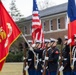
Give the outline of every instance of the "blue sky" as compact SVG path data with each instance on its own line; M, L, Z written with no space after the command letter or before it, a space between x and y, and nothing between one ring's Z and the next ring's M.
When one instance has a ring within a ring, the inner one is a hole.
M21 11L19 12L25 16L23 17L26 17L32 14L32 1L34 0L16 0L16 7L19 8L17 9ZM11 0L2 0L3 3L7 11L9 11L10 4ZM67 2L69 0L49 0L47 1L51 1L56 4L59 4ZM42 1L46 1L44 0L37 0L38 2Z

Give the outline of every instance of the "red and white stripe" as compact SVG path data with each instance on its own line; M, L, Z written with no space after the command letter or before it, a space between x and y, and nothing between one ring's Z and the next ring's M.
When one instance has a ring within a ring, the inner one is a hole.
M44 34L43 33L41 21L39 17L38 11L33 11L32 20L32 39L34 44L36 41L37 40L42 41L40 42L44 43Z

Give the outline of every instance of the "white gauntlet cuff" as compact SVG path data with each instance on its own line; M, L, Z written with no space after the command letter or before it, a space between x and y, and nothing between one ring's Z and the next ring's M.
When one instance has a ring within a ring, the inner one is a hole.
M45 57L45 60L48 60L49 58L50 57Z
M59 71L63 71L64 67L62 65L59 69Z
M29 66L27 65L24 69L25 71L28 70Z

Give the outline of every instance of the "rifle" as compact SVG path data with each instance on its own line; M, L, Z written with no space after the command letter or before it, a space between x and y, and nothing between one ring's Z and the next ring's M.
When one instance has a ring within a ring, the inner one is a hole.
M47 59L46 61L44 57L45 62L44 60L44 64L43 73L42 75L46 75L46 68L48 63ZM48 51L47 53L48 48L46 46L45 54L46 52L45 57L48 57Z
M60 55L59 66L63 65L62 64L62 53L63 43L61 38L58 38L58 43L60 46ZM58 75L64 75L62 74L63 72L58 70L60 69L58 67L57 74Z
M49 61L44 59L44 63L43 74L41 75L46 75L46 71L48 63L48 62ZM46 48L45 53L46 53L45 57L48 57L48 50L47 52L48 48L46 45ZM51 46L49 47L52 47L54 43L54 41ZM52 51L52 53L53 53L53 52Z
M24 59L23 70L23 75L26 75L26 69L25 71L26 63L26 49L27 51L26 44L27 46L26 42L24 46L23 44L24 54Z
M39 62L38 55L37 53L37 58L34 57L35 68L36 70ZM36 60L36 61L35 62L35 60Z

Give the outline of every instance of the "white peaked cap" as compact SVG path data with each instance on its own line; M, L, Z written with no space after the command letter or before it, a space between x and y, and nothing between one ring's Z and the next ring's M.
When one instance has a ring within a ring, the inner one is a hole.
M59 40L52 38L50 38L51 42L57 42Z
M74 34L74 37L76 37L76 34Z
M64 36L65 40L68 40L68 36L64 35L66 36Z
M67 43L68 46L72 41L72 39L69 39Z
M37 44L32 44L32 47L35 47L36 45Z
M43 40L46 42L50 42L50 40L48 39Z
M39 40L36 40L36 43L43 43Z
M32 43L32 40L28 40L28 43Z

